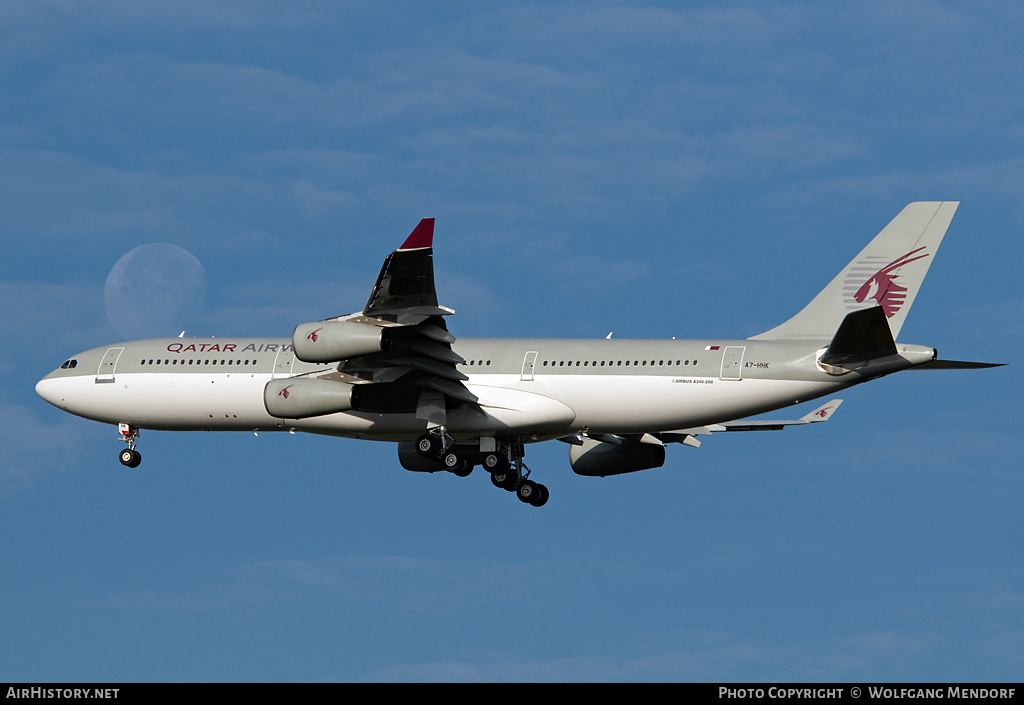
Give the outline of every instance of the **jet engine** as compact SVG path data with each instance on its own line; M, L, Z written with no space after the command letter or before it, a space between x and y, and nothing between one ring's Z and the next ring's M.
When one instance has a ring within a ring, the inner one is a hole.
M603 442L586 437L581 446L572 445L570 449L570 463L574 472L583 476L607 476L628 473L663 466L665 459L665 450L663 445L628 441L619 444Z
M299 377L274 379L267 383L264 392L265 406L269 414L277 418L298 419L352 410L358 407L359 387L345 382L312 378Z
M334 362L347 359L386 351L391 344L388 329L374 325L349 321L323 321L319 322L301 324L294 329L292 339L294 354L299 360L316 363Z

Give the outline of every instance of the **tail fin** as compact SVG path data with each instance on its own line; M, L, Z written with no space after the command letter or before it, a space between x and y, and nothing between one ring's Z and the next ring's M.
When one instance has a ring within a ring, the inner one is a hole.
M879 306L887 318L893 339L897 336L959 203L955 202L916 202L908 205L800 312L780 326L750 338L756 340L830 340L846 316L852 311Z

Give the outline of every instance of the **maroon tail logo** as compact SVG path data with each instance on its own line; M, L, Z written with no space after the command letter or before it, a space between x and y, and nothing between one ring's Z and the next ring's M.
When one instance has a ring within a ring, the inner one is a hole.
M917 254L926 248L922 247L911 251L886 265L880 269L861 285L853 297L857 303L862 303L869 299L873 299L880 306L887 317L891 318L900 310L905 302L907 289L896 282L899 277L899 271L901 267L911 262L927 257L927 253Z
M317 333L323 328L319 328L314 330L307 335L307 339L314 343L316 343L318 339Z
M281 390L278 395L286 399L288 399L290 395L289 389L294 385L289 385Z

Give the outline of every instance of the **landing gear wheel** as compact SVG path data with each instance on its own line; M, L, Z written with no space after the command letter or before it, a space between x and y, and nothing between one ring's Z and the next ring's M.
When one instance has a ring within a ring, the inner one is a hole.
M541 507L548 501L549 495L548 489L543 484L536 484L536 492L533 498L530 499L529 504L535 507Z
M474 466L467 462L463 466L460 470L452 470L451 472L458 477L467 477L473 472Z
M541 507L546 503L549 497L548 489L544 485L528 480L524 480L517 489L517 495L521 501L535 507Z
M138 467L141 462L141 454L137 451L133 449L125 449L120 453L119 458L120 461L124 466L132 468Z
M502 472L491 474L492 485L510 492L515 492L517 485L517 478L515 474L509 470Z
M488 472L495 473L507 472L509 465L508 459L504 455L494 452L484 454L482 461L482 465Z
M442 446L441 439L436 436L429 434L424 434L417 439L416 444L417 453L424 458L433 459L437 459L441 452Z
M539 492L537 484L529 480L524 480L519 485L516 491L517 495L522 502L532 504L535 500Z
M118 422L118 430L122 441L127 444L126 449L119 454L119 460L125 467L136 468L141 462L141 454L135 448L136 442L139 437L139 429L126 422Z
M467 463L460 452L453 448L442 454L441 461L447 470L463 478L472 472L472 466Z

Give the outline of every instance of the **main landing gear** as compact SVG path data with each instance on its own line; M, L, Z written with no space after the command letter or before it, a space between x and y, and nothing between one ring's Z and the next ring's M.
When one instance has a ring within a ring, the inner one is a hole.
M548 487L528 479L530 471L523 461L523 444L499 444L498 450L482 452L457 446L443 427L437 427L416 440L416 450L422 457L439 461L448 470L461 477L469 476L474 466L473 459L490 473L491 481L494 486L516 494L522 502L537 507L543 506L549 498Z
M473 464L468 462L461 451L455 446L454 441L446 432L444 427L439 427L421 436L416 443L416 450L422 457L440 461L446 470L460 477L467 477L473 471Z
M119 455L119 459L122 465L132 468L138 467L141 462L141 454L135 448L135 443L139 436L139 429L126 423L119 423L119 431L121 436L121 440L127 444L127 448L122 451Z

